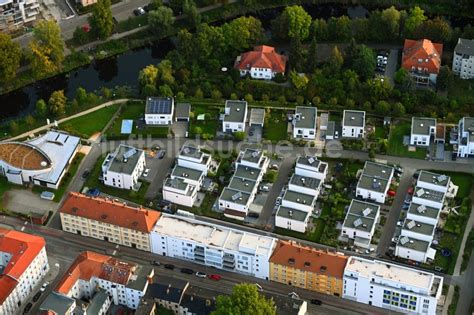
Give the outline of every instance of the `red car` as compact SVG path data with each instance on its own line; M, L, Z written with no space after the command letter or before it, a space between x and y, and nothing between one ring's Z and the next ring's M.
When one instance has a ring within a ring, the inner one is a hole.
M390 190L387 192L388 196L393 196L391 197L395 196L396 192L394 190Z
M409 187L408 192L407 190L408 194L412 195L414 191L413 187Z
M214 274L212 274L207 277L210 277L208 278L212 280L219 281L222 277L220 275Z

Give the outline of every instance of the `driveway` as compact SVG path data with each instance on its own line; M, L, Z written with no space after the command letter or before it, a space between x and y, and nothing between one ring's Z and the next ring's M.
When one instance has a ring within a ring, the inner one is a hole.
M253 125L249 127L249 131L247 141L251 143L261 143L262 139L262 136L263 128L260 126ZM252 132L252 135L250 135L250 132Z
M188 122L173 122L171 128L176 138L177 137L183 138L185 137L188 130Z
M153 162L147 166L150 170L150 174L147 179L151 182L145 195L145 200L151 200L156 198L161 191L163 186L163 182L169 172L171 172L171 167L175 159L175 153L171 154L171 152L167 152L162 160L155 157Z
M398 49L391 49L389 54L385 71L385 75L393 85L394 83L394 77L396 70L397 72L398 60Z

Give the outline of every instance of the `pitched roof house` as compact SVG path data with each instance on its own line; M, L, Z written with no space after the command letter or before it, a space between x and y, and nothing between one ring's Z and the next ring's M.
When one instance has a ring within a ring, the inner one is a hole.
M433 43L427 39L417 40L419 41L407 39L405 41L402 57L402 68L408 70L415 79L417 84L429 84L431 80L434 84L436 81L436 77L439 72L441 65L441 58L443 50L443 45L439 43Z
M288 57L281 55L276 52L274 47L264 45L256 46L253 51L246 52L237 57L234 64L234 68L239 69L242 77L250 73L251 78L260 79L273 79L276 74L280 73L284 74Z

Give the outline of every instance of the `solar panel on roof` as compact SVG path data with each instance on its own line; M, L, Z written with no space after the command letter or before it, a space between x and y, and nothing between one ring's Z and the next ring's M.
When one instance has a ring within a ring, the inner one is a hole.
M423 196L425 192L423 188L419 189L416 193L417 197L419 197Z
M363 222L362 221L359 217L358 219L356 219L353 223L354 227L356 227L356 228L361 225L362 225Z
M363 214L366 218L372 211L372 210L371 208L367 208L363 210Z
M154 98L149 98L148 101L149 105L148 109L149 113L154 114L167 114L171 112L171 103L170 99Z
M134 148L133 148L129 150L124 153L123 158L127 159L131 157L132 156L137 153L137 150Z
M441 182L447 179L447 176L443 174L439 176L438 177L438 182Z
M312 164L316 161L315 160L313 157L309 157L308 159L308 163L311 164Z
M257 151L253 151L252 153L252 157L256 158L257 156L258 158L259 152Z
M408 241L409 243L409 238L405 236L403 236L399 241L401 245L405 245Z
M424 213L426 211L426 207L425 205L421 205L417 207L417 211L420 213Z
M416 226L415 220L414 222L413 220L407 223L407 228L411 230L412 228Z
M242 193L240 192L238 192L232 196L232 200L234 201L241 197L242 197Z

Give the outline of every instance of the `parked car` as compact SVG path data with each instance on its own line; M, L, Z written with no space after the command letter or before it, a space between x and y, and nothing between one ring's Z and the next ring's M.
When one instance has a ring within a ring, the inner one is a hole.
M143 177L147 177L149 173L150 169L145 169L143 173Z
M160 266L161 264L159 261L155 260L150 263L155 266Z
M397 222L397 226L401 227L403 225L403 221L401 220Z
M310 300L311 304L318 305L322 305L322 302L320 300L316 299L312 299Z
M221 280L222 277L220 275L214 274L212 274L207 277L212 280L217 281Z
M275 170L279 170L279 166L276 164L272 164L270 167L270 169Z
M391 196L392 197L396 195L396 192L394 190L390 190L387 192L388 196Z
M259 214L258 213L250 212L252 213L248 213L247 216L251 218L259 218Z
M161 150L158 155L158 159L163 159L166 153L166 151L165 150Z
M23 314L27 314L30 310L32 307L32 303L28 303L28 305L27 303L24 309Z
M261 191L268 192L269 190L269 186L266 185L262 185L259 187Z
M41 288L40 287L40 292L44 292L49 284L49 282L44 282Z
M179 271L181 271L181 273L188 274L194 274L194 271L191 269L187 268L183 268Z
M146 14L146 12L142 7L138 7L138 8L133 11L133 12L136 16L140 16Z
M298 294L294 292L290 292L289 294L288 292L288 296L293 299L299 299L299 295Z
M37 302L39 299L42 293L41 291L39 292L38 292L34 295L32 299L34 301L32 302Z
M199 272L199 271L195 273L196 276L200 278L206 278L207 276L207 274L202 272Z
M164 267L165 269L174 270L175 266L171 264L165 264Z
M91 172L87 169L83 172L82 177L84 179L85 179L89 177L90 173Z

